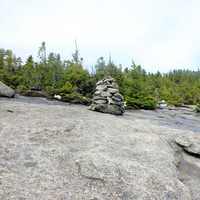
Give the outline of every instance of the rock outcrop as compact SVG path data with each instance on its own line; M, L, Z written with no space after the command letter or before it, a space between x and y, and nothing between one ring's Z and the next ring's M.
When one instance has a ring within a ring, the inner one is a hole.
M94 95L92 103L89 109L94 111L98 111L100 112L113 114L118 115L122 115L124 112L125 111L124 106L124 100L123 96L119 93L118 85L117 84L113 78L109 77L109 78L98 81L96 85L96 89Z
M0 81L0 97L9 97L10 98L15 96L15 91Z
M46 102L38 104L34 97L30 103L31 98L24 98L23 102L17 99L12 100L4 99L0 99L0 199L5 200L17 200L21 199L35 200L39 199L58 200L156 200L199 200L199 187L192 185L191 190L196 194L197 198L191 198L190 187L186 185L179 179L176 166L174 151L171 146L160 134L166 135L175 133L184 134L179 130L174 130L167 126L156 124L152 116L156 112L148 111L134 112L128 111L124 117L117 117L110 115L102 115L96 112L89 112L85 106L61 104L50 105ZM7 112L12 109L13 113ZM192 188L196 188L195 192ZM148 120L143 118L148 117Z
M192 154L197 157L200 157L200 136L180 136L176 138L175 141L178 145L182 147L187 153Z

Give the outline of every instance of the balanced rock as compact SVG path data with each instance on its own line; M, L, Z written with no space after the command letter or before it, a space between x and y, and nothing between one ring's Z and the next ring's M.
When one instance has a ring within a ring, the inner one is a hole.
M124 106L124 99L122 95L119 92L118 86L116 82L113 78L109 77L111 78L104 79L100 81L97 82L96 86L96 90L93 97L92 104L91 104L89 109L91 110L100 112L113 114L118 115L122 115L124 112L125 111Z
M9 97L10 98L15 96L15 91L0 81L0 96L5 97Z

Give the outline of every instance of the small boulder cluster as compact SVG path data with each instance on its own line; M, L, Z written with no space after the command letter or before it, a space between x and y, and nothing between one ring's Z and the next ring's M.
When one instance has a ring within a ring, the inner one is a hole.
M96 85L96 89L93 97L92 104L91 104L89 109L95 111L117 115L121 115L123 114L125 110L124 105L124 100L123 96L119 93L119 89L117 84L115 80L113 78L109 77L109 78L98 81Z

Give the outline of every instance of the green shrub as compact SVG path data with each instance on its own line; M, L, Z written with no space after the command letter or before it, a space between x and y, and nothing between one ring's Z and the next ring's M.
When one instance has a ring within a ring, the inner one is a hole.
M21 93L22 94L28 90L29 88L24 85L19 85L17 88L17 92Z
M126 100L127 108L143 109L154 110L156 107L157 103L155 99L151 97L136 98L132 97L127 97L125 98Z
M83 96L80 94L76 92L74 92L70 94L64 94L62 97L62 101L73 103L78 104L89 105L91 103L91 99L88 98Z
M75 89L71 83L70 82L66 82L64 86L60 89L59 90L59 94L62 96L63 95L72 93Z
M155 109L157 105L157 101L152 97L145 97L143 100L141 107L141 108L150 110L154 110Z
M48 95L49 96L53 97L54 95L59 93L59 89L57 89L51 86L47 86L45 89L45 91Z

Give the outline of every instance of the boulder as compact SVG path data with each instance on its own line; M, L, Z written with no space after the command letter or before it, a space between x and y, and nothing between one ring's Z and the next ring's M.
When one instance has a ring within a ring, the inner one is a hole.
M56 95L55 93L54 97L55 99L60 100L63 98L59 95Z
M200 136L180 136L176 138L175 141L178 145L182 147L185 151L186 152L193 155L197 157L200 157Z
M11 98L15 96L15 91L11 88L6 85L0 81L0 96L3 97L7 97Z
M158 103L158 108L163 109L167 108L168 106L165 100L163 100Z
M101 102L101 103L94 105L94 104L90 106L90 109L96 111L100 112L113 114L116 115L121 115L124 111L124 109L119 105L109 104L111 105L104 103Z
M92 104L89 109L91 110L100 112L113 114L118 115L122 115L124 112L125 111L123 97L119 92L118 86L116 82L113 78L109 77L109 78L98 81L96 85L96 89L93 97Z

